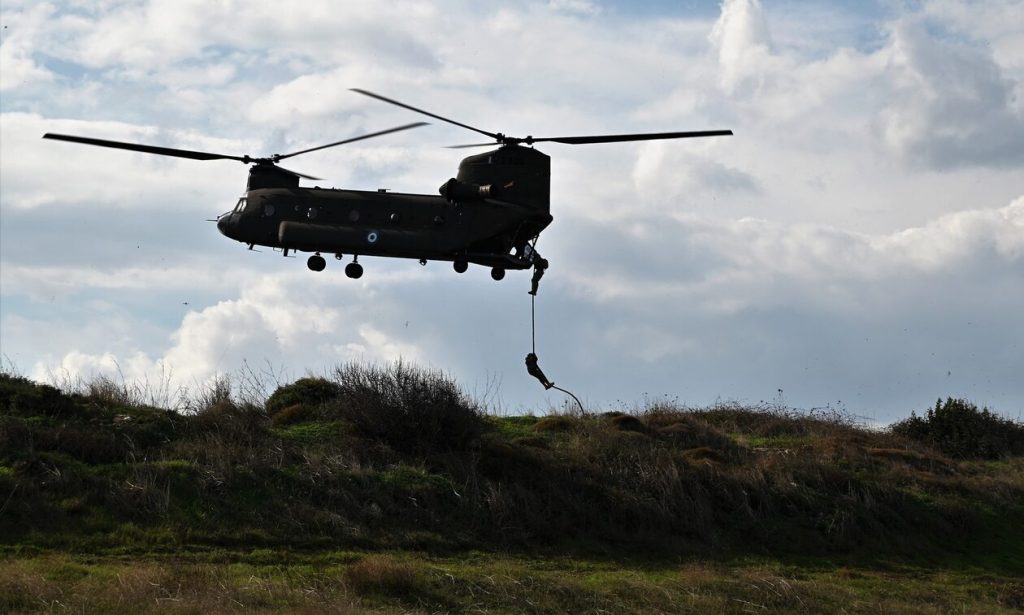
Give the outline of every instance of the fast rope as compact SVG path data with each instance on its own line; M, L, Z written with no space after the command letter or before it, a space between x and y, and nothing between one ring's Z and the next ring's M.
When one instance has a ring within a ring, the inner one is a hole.
M536 293L531 291L531 352L527 355L525 360L528 372L532 376L539 380L546 389L554 389L562 392L570 396L578 404L580 411L585 413L586 411L582 403L576 395L566 389L556 386L553 382L549 381L538 365L538 358L536 354L536 328L535 307Z
M535 303L536 295L531 293L531 353L536 354L535 332L536 328L535 317Z

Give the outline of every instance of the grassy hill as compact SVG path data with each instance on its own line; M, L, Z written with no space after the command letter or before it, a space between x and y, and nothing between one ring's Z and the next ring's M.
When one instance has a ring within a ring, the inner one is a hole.
M656 403L634 414L497 417L482 414L449 379L400 364L384 368L344 365L329 379L304 379L279 389L263 404L239 404L221 390L190 414L140 405L108 381L72 394L4 373L0 380L0 611L169 611L334 610L538 612L600 610L613 612L858 611L944 612L955 609L1008 613L1024 605L1024 459L1018 454L1024 428L952 399L890 431L868 430L842 415L726 405L695 409ZM970 434L956 426L986 413ZM984 447L965 447L969 438L984 440Z

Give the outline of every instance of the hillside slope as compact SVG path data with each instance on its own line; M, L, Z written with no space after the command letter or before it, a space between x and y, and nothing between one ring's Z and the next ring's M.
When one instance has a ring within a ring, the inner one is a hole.
M107 389L71 395L8 374L0 378L0 546L85 552L179 552L217 547L423 549L442 553L469 549L671 557L683 554L745 554L828 558L838 561L955 561L1024 576L1024 533L1015 520L1024 519L1024 458L989 461L955 460L893 434L863 429L835 413L808 415L782 410L727 405L697 410L655 404L634 415L484 417L448 380L399 366L395 369L353 368L336 382L307 380L282 389L262 407L240 407L227 399L214 400L194 415L130 404Z

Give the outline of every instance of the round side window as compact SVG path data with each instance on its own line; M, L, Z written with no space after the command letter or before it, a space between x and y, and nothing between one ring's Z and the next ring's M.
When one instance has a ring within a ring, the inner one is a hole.
M311 220L316 218L318 216L318 212L316 208L311 207L307 212L307 218Z
M263 211L263 216L268 217L273 216L275 212L275 208L273 204L264 204Z
M350 222L357 222L360 218L360 214L358 210L351 210L348 215L348 218Z

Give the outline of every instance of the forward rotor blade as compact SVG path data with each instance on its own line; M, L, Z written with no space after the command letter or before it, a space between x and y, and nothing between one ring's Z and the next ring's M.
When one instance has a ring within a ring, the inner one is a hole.
M360 136L328 144L283 155L274 155L272 160L277 161L302 154L358 141L388 134L429 124L425 122L417 122L385 130Z
M352 87L352 91L392 104L445 122L471 130L490 137L499 141L503 138L499 134L488 132L424 110L412 106L368 91Z
M524 139L526 143L545 142L556 142L566 144L587 144L670 139L719 136L728 136L734 133L730 130L713 130L709 131L698 131L655 133L646 133L611 135L563 137L531 138Z
M67 135L51 133L45 133L42 138L65 141L97 146L128 150L146 153L199 160L206 160L229 159L248 163L252 160L248 156L244 157L155 146Z

